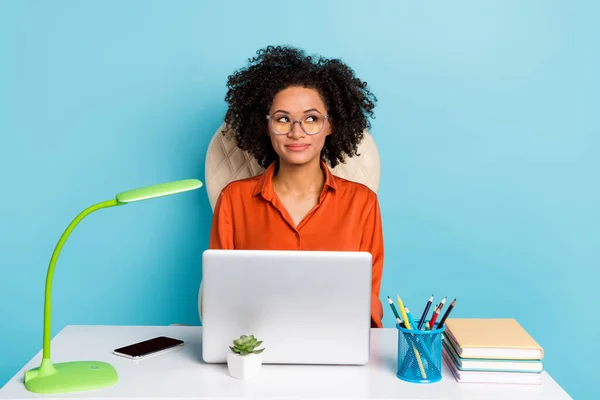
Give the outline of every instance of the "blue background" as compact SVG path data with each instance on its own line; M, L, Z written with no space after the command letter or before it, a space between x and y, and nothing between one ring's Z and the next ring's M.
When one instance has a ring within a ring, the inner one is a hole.
M223 120L226 77L267 44L291 44L346 61L372 88L379 100L372 131L380 149L382 163L381 198L386 252L381 298L399 293L410 308L421 309L430 294L459 298L453 317L516 317L546 350L545 368L574 398L593 398L599 354L596 290L600 255L600 144L598 123L600 35L598 2L508 1L464 2L350 1L4 1L0 3L0 247L2 257L0 275L0 386L41 348L43 292L47 265L54 245L70 220L85 207L127 189L170 180L204 176L205 153L210 138ZM211 210L204 189L194 192L99 212L87 218L69 239L56 269L53 298L53 336L67 324L198 324L197 307L201 252L207 247ZM385 327L393 324L386 304Z

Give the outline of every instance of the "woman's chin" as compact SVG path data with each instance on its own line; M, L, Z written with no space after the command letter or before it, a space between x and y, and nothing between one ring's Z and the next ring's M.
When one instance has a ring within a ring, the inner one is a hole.
M281 157L281 161L289 165L298 166L308 164L315 161L313 160L317 157L300 154L287 154L283 157Z

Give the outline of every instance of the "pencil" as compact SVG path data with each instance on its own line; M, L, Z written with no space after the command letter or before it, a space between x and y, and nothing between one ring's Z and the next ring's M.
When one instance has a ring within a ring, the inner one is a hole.
M397 299L400 310L400 311L402 314L402 318L405 323L405 325L407 329L411 329L411 327L406 315L405 309L401 299L399 295L397 295Z
M415 356L416 356L420 371L423 378L424 379L428 378L427 377L419 352L413 344L413 348ZM413 320L409 313L408 307L403 314L406 318L405 320L405 324L409 326L412 325L414 326L415 325ZM411 320L412 324L410 324L409 320L410 322ZM413 329L411 328L407 328L411 330Z
M408 307L405 308L407 317L410 322L412 326L415 326L416 324L412 316Z
M447 310L440 321L438 325L439 328L441 328L445 322L450 313L454 307L454 306L456 302L456 297L452 302Z
M441 313L442 308L443 308L446 301L446 297L445 296L439 304L438 307L438 313Z
M399 295L397 295L397 299L400 310L401 313L405 324L405 327L410 330L412 329L411 325L409 321L403 304L401 299ZM424 379L428 378L427 377L420 356L420 355L413 343L413 348L415 356L416 356L420 371L423 378Z
M419 322L418 329L421 330L424 323L427 317L428 312L432 304L433 298L434 295L432 294L427 303L423 313Z
M431 330L434 330L435 328L435 322L439 314L440 310L439 305L435 310L430 321L429 320Z
M388 303L389 303L395 317L399 324L400 326L401 324L401 322L400 317L393 303L392 299L388 296L387 295Z

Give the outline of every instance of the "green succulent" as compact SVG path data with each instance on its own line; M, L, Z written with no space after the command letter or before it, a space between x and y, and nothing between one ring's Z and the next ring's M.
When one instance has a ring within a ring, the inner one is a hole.
M253 335L248 336L243 334L239 339L233 340L233 346L230 346L230 349L234 352L243 356L250 354L259 354L263 352L264 348L260 349L256 349L262 344L262 341L258 341Z

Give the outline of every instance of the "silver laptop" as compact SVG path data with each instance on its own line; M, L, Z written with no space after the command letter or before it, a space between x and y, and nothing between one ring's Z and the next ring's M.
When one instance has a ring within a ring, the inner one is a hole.
M232 341L242 335L254 335L263 342L263 363L282 364L317 364L362 365L369 361L372 257L369 252L316 251L228 250L207 250L203 253L202 276L202 357L206 363L224 363Z

